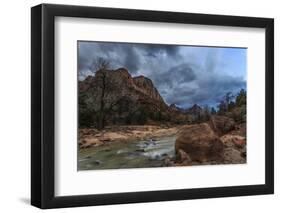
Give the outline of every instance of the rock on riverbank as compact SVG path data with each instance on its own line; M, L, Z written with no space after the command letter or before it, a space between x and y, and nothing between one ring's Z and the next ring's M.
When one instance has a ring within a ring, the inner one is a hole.
M207 123L201 123L203 124L189 125L185 126L180 130L175 143L175 149L176 155L181 149L181 152L184 152L189 155L192 161L196 161L202 163L213 160L220 161L222 157L224 147L222 142L218 136L214 132Z
M176 154L174 158L166 158L164 161L164 166L177 166L198 165L221 164L237 164L246 163L246 125L243 124L235 127L230 125L231 121L226 121L227 125L217 125L217 128L211 127L212 124L208 123L204 123L192 125L187 125L180 129L176 139L175 148L175 152ZM228 127L224 129L224 135L222 131L215 131L222 126ZM219 119L221 121L224 119ZM223 122L218 122L221 124Z

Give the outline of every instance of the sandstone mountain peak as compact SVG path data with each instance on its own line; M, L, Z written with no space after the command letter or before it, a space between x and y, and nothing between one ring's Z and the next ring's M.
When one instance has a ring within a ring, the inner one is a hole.
M102 123L94 125L98 126L104 126L103 122L112 123L110 124L119 123L129 124L134 123L138 124L147 122L147 120L171 119L171 110L165 102L156 88L153 83L152 80L144 76L140 76L132 77L128 70L124 68L120 68L115 70L100 70L95 73L95 76L88 76L83 81L79 81L79 90L80 95L79 100L81 104L87 106L90 101L91 105L92 116L100 116L103 118L96 118L92 119Z
M193 114L197 114L201 112L202 112L203 109L197 104L195 104L187 110L188 113Z
M169 106L171 110L179 112L184 113L184 109L181 108L174 103L173 104L169 104L171 105Z
M161 96L156 88L153 83L152 80L146 77L141 75L142 76L137 76L133 78L133 81L137 88L136 89L143 93L144 93L152 98L162 102L164 102L163 98Z
M126 68L120 67L122 68L119 68L115 70L112 71L119 72L126 75L130 75L128 70Z
M101 70L97 71L95 76L87 76L84 81L79 82L79 87L80 91L85 92L92 87L99 86L100 82L98 79L101 78L105 78L106 82L103 83L107 83L111 84L110 88L112 88L112 84L118 85L120 86L116 87L116 91L112 90L111 93L116 93L120 92L124 95L122 96L128 95L133 91L138 93L139 95L143 95L155 100L158 101L162 102L162 104L166 105L163 99L156 88L155 87L151 79L148 78L142 75L140 76L132 77L128 70L125 68L119 68L115 70Z

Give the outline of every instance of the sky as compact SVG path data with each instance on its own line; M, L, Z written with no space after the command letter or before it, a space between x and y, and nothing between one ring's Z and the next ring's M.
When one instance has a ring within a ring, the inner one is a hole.
M126 68L133 77L141 75L145 76L151 79L162 97L168 105L175 104L180 107L185 108L191 107L194 103L203 106L207 105L212 106L216 106L223 96L228 92L235 94L241 89L246 89L247 61L247 48L216 47L175 45L126 43L83 41L78 41L78 71L80 80L90 74L92 62L99 58L102 58L110 62L110 69L117 69L121 67Z

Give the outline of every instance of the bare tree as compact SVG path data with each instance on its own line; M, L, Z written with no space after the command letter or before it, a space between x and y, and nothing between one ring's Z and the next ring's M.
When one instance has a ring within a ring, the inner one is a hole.
M110 86L112 86L112 82L110 82L110 80L108 76L107 69L108 69L110 65L109 61L105 60L106 59L99 57L101 58L94 59L92 62L91 67L90 69L92 73L95 73L96 81L99 88L100 89L99 108L97 111L97 128L99 129L103 129L105 125L105 118L106 112L105 103L105 99L106 93Z
M91 67L91 72L96 75L95 76L95 82L96 88L97 89L93 90L93 94L95 94L95 101L94 105L96 106L95 112L97 120L97 125L96 125L98 129L102 129L105 127L106 123L106 118L110 113L113 109L115 107L119 104L120 100L122 97L112 95L112 91L117 89L118 85L118 84L113 77L112 79L111 71L109 70L110 68L110 62L107 60L103 58L98 58L93 60Z
M110 62L107 60L101 57L98 58L93 60L91 65L90 67L92 68L90 68L93 73L94 73L99 70L106 70L110 68Z

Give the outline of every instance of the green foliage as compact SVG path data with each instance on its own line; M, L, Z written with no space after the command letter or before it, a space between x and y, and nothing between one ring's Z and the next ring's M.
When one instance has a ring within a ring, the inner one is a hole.
M88 127L92 126L92 121L91 114L86 111L83 111L79 110L79 127Z
M136 114L136 118L137 124L142 125L143 125L147 122L148 118L148 114L145 108L144 107L140 107L137 112L138 113L134 113Z
M243 89L242 88L238 94L237 93L236 100L236 106L241 106L246 105L246 91Z
M207 105L205 105L202 110L202 111L197 113L194 115L193 116L193 123L199 123L204 122L209 120L211 116L211 112L212 108L211 110L210 107ZM214 110L214 108L212 109Z
M143 125L146 124L146 123L148 119L147 114L145 113L140 113L138 119L138 123L139 125Z
M218 112L216 112L220 115L224 115L227 111L227 103L223 100L221 100L218 106Z
M246 122L246 105L244 105L240 107L236 107L231 111L226 114L227 116L233 118L237 123L241 123Z
M226 93L226 94L219 103L218 106L218 112L216 112L220 115L226 115L230 112L234 110L236 110L237 107L241 107L246 105L246 91L243 89L241 89L239 93L236 96L236 97L231 93L230 92ZM246 115L246 112L245 113ZM236 114L237 116L237 113Z
M246 95L246 91L243 89L241 89L234 99L228 102L227 103L226 99L222 100L218 106L219 110L218 109L218 114L227 116L233 118L237 123L241 123L246 122L246 99L247 99ZM227 96L228 95L224 96L227 97Z
M129 111L126 117L125 118L125 124L131 125L130 124L144 125L148 120L152 114L147 111L144 107L139 107L134 111Z
M212 107L211 110L211 115L215 115L217 113L214 107Z
M230 101L228 105L228 111L230 111L235 108L236 105L234 101Z
M162 121L162 115L161 111L158 111L154 114L156 114L155 117L156 120L158 121Z
M80 93L79 96L79 101L78 99L79 107L79 127L89 127L93 125L93 115L92 110L88 107L87 100L87 95L84 93Z
M233 99L234 97L235 96L231 93L233 92L227 92L224 97L224 101L225 101L228 106L229 104Z

